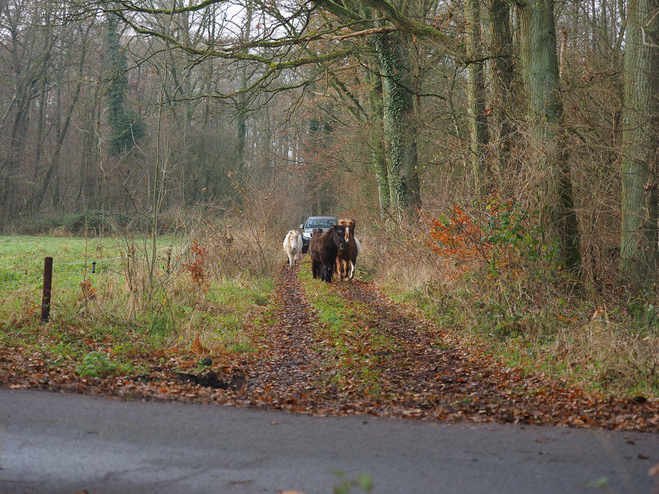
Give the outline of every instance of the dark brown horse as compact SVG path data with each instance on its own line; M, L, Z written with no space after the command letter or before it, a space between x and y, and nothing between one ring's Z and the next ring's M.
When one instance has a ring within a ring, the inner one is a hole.
M314 278L320 277L321 280L326 282L331 283L333 270L338 253L346 248L346 227L341 225L334 225L323 233L313 235L309 244L309 253L311 258L312 272Z

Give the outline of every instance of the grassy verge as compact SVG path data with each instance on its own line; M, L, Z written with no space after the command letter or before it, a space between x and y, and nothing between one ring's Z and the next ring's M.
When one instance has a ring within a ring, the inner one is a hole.
M397 347L394 340L380 331L374 323L375 317L371 312L371 308L365 304L348 300L338 295L336 284L331 285L312 278L311 270L306 265L309 259L305 259L299 273L299 277L302 287L318 314L318 325L316 333L319 347L326 360L326 371L331 374L331 383L339 390L345 392L353 392L375 398L381 394L380 381L380 371L383 358Z
M450 290L438 283L434 289L426 288L424 292L400 285L388 285L387 290L394 300L415 304L425 315L445 328L463 345L472 348L476 347L511 367L520 367L529 374L538 373L593 393L606 395L659 397L659 380L658 371L659 339L656 329L641 323L623 311L608 313L590 304L564 303L554 300L541 307L520 307L493 320L492 314L497 310L496 303L488 299L487 295L474 290Z
M53 369L67 369L82 376L137 373L142 371L146 361L163 354L163 350L175 349L197 360L201 354L234 354L257 351L258 328L266 315L273 291L272 277L226 276L221 269L222 262L197 245L197 251L182 238L164 237L160 239L153 260L151 248L139 239L134 240L105 238L0 236L0 346L46 361ZM53 287L50 322L40 323L44 259L47 255L53 257Z

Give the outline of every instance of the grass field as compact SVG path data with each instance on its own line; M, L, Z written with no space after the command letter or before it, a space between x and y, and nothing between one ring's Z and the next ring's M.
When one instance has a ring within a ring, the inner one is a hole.
M196 341L206 348L239 353L255 351L254 326L268 307L273 285L270 277L222 276L221 265L208 259L206 250L195 243L189 244L179 238L164 237L158 240L153 259L153 246L147 238L134 240L105 238L2 236L0 240L0 343L20 348L27 354L33 353L58 365L73 367L82 375L139 371L140 356L156 352L160 349L174 347L188 348ZM53 257L51 313L48 323L40 322L41 314L44 262L47 256Z
M17 304L27 303L26 309L40 305L45 258L49 256L53 258L53 276L55 305L68 299L72 292L80 290L80 283L95 283L97 279L106 282L109 276L121 274L121 264L125 251L118 242L106 239L92 242L79 238L30 237L25 236L2 236L0 240L0 296L3 302L3 313L10 308L16 308ZM18 292L21 296L15 297Z

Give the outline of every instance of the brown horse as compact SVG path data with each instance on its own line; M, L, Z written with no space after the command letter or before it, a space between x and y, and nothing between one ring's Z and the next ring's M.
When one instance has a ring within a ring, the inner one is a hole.
M311 259L313 278L319 278L323 281L331 283L334 266L338 254L346 248L346 227L342 225L334 225L323 233L313 235L309 244L309 252Z
M345 227L346 248L340 251L337 256L336 263L336 271L338 272L341 282L345 278L352 280L354 277L357 258L360 252L360 244L354 236L354 231L356 224L355 220L351 219L340 219L338 224Z

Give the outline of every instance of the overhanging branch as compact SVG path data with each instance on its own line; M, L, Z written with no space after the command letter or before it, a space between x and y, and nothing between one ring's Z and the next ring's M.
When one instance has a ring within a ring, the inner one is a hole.
M333 36L329 39L334 40L341 40L349 38L369 35L374 34L389 33L397 30L391 26L386 26L388 27L374 28L368 29L347 34L343 35Z

